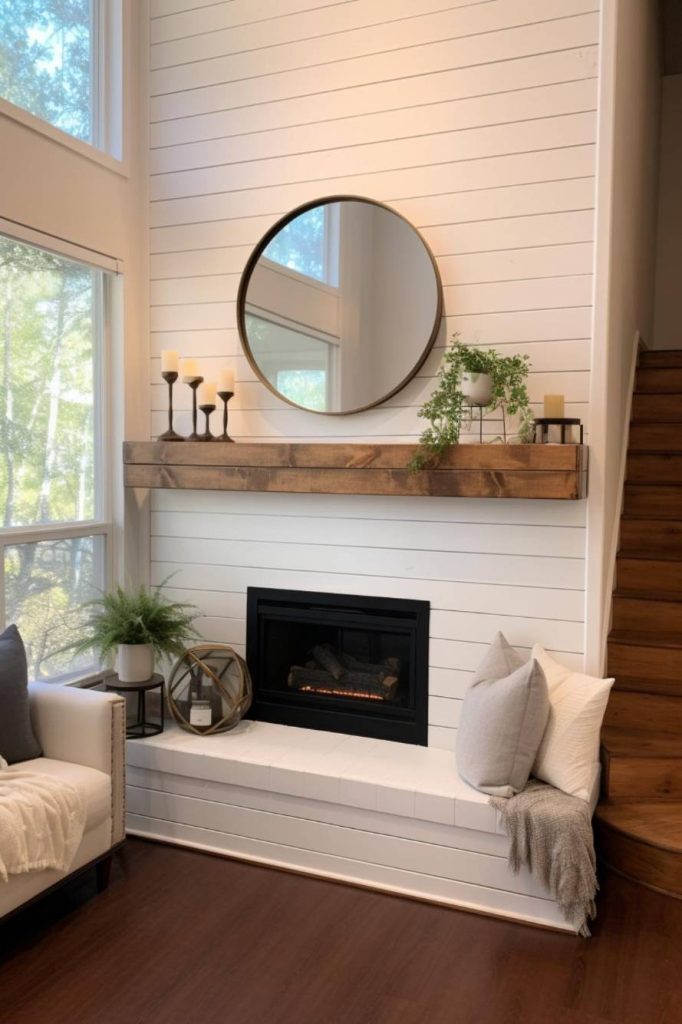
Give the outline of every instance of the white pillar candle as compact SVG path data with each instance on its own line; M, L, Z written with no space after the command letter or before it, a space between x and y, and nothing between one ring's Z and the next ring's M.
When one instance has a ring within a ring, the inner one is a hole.
M235 387L235 379L234 370L230 369L219 371L218 378L218 386L217 390L220 392L230 392L234 393Z
M198 405L216 405L216 387L214 383L205 381L199 385L198 392Z
M197 360L188 358L184 358L179 360L180 374L184 382L188 383L201 375L199 369Z
M178 372L178 353L174 350L162 350L161 355L161 365L162 373L169 373Z
M565 409L564 395L559 394L555 395L544 395L544 418L559 419L564 418L564 407Z

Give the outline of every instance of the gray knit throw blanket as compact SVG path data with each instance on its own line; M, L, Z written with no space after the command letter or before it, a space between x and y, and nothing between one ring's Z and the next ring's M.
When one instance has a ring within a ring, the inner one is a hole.
M595 897L598 890L594 845L590 808L585 801L566 794L547 784L531 779L522 792L510 798L490 797L489 803L501 813L505 830L510 839L509 865L516 874L524 864L545 884L566 919L580 936L590 937L588 921L596 916Z

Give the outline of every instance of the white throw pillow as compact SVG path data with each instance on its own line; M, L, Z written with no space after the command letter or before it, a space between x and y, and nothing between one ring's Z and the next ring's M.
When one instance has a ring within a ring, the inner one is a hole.
M599 754L600 730L614 678L600 679L570 669L551 658L541 646L535 645L531 656L538 661L546 677L550 702L550 715L532 772L535 777L565 792L588 802L599 770Z

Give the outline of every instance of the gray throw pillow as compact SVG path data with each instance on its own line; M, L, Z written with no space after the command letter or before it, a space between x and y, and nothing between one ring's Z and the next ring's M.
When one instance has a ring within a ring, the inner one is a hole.
M550 711L547 683L542 669L535 659L525 662L508 643L502 634L498 633L484 658L464 699L456 744L457 766L461 777L476 789L497 796L510 797L525 787L545 731Z
M29 706L27 662L23 641L15 625L10 625L0 636L0 753L9 764L25 761L41 756L42 752L31 725Z

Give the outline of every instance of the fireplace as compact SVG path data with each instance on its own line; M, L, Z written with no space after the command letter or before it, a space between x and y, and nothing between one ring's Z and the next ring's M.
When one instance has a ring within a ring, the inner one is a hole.
M427 737L429 602L401 599L343 595L260 588L247 588L247 661L253 678L254 696L250 716L258 720L425 745Z

